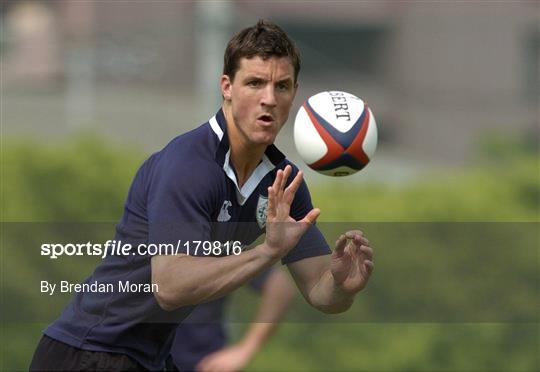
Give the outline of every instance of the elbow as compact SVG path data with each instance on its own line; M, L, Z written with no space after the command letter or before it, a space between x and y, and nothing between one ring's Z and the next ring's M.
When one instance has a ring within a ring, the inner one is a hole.
M194 305L195 302L185 299L181 298L170 292L160 290L159 292L154 292L154 297L158 305L165 311L172 311L182 307Z
M179 285L183 281L175 281L171 276L171 262L169 258L163 257L154 257L152 260L152 270L151 279L152 285L157 288L153 293L155 299L160 308L166 311L172 311L191 304L185 296L185 294L189 294L190 291Z
M170 292L167 291L162 289L158 287L158 291L154 292L154 297L157 303L162 310L167 311L171 311L175 310L180 307L181 307L175 300L174 296L172 296Z
M182 296L179 294L186 294L190 292L182 288L173 287L165 281L154 280L152 281L156 286L157 290L153 293L156 301L160 308L166 311L172 311L182 307L187 306L192 304L186 296Z
M314 304L312 303L310 304L318 310L326 314L338 314L342 313L346 311L351 307L353 303L353 299L349 299L351 300L346 300L338 303L328 304Z
M195 305L202 301L196 301L194 295L197 292L193 289L183 288L175 288L175 290L165 287L167 286L158 285L159 290L154 293L154 297L156 301L160 308L166 311L172 311L182 307Z
M323 306L319 306L321 307L317 307L318 310L326 314L332 315L330 314L338 314L342 313L346 311L350 308L350 306L346 307L342 307L328 306L329 307Z

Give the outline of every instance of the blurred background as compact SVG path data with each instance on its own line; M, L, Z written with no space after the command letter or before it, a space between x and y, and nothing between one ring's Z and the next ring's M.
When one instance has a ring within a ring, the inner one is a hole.
M443 222L445 236L463 232L454 223L470 223L471 240L506 226L507 235L496 244L471 246L471 251L456 255L436 234L423 233L422 251L408 252L405 271L403 257L396 249L399 238L378 246L385 265L366 293L366 306L356 309L363 315L340 323L299 321L299 314L287 322L251 366L250 370L380 370L539 371L540 327L538 320L540 284L539 271L540 260L538 227L540 206L539 135L540 38L539 1L239 1L2 1L0 4L2 215L2 307L12 310L2 315L2 370L26 370L41 330L70 298L45 306L37 288L44 274L80 280L89 274L97 261L78 261L68 268L37 259L39 238L33 240L19 228L35 229L37 222L113 222L119 219L127 190L136 169L149 154L159 150L174 137L205 122L220 107L219 79L225 45L233 34L263 17L280 24L296 42L303 57L299 91L288 122L276 144L302 168L292 142L292 124L298 107L310 96L324 90L344 90L363 98L374 112L379 128L379 145L371 165L354 176L336 179L320 176L304 167L315 205L322 209L321 222L371 222L370 229L382 239L400 223ZM503 296L505 312L482 321L469 303L478 294L469 282L486 283L491 300ZM422 293L444 297L448 313L468 314L447 320L422 311ZM230 329L239 336L248 318L233 316L251 296L241 290L232 311ZM403 291L393 287L436 263L441 270ZM400 305L420 315L380 317L386 304L399 313ZM500 281L509 270L518 280L498 293ZM513 245L511 271L505 265L508 255L506 243L519 236L521 240ZM15 315L17 303L25 303L29 321ZM466 263L473 258L486 269L482 276ZM49 316L37 316L45 307L54 309ZM439 286L426 291L422 284L432 282ZM477 222L488 222L488 228L476 229ZM419 232L405 229L405 235Z

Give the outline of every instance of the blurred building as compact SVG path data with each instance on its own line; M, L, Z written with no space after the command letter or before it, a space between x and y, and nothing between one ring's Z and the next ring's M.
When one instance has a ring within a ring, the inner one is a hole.
M373 110L378 121L381 140L380 156L396 164L459 165L469 160L479 139L486 133L496 131L527 135L538 141L539 71L539 1L446 1L428 2L418 1L270 2L237 0L228 2L148 1L80 1L11 1L2 3L3 130L7 134L18 132L60 137L74 128L94 128L116 139L141 144L147 152L157 150L175 135L195 126L212 115L219 102L218 80L225 43L233 33L263 17L279 23L297 42L303 58L300 86L293 113L305 98L322 90L344 90L363 97ZM292 152L290 124L280 139L286 151Z

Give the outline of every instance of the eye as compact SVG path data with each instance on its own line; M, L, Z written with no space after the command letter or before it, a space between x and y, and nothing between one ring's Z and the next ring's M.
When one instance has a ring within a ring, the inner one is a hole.
M287 82L281 82L277 84L277 89L281 91L285 91L289 90L290 86L291 85Z
M262 85L262 81L258 79L253 79L255 80L249 80L247 83L248 86L251 87L255 88L263 86Z

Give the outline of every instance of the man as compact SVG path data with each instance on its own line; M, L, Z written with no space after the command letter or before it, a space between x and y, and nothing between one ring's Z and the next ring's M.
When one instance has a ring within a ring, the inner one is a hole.
M225 318L225 308L227 304L228 298L224 297L210 302L201 304L178 326L170 352L171 356L166 370L195 371L205 372L214 371L232 372L243 370L262 347L276 328L279 322L295 293L295 289L289 279L282 271L271 268L249 282L249 288L259 292L261 296L255 318L239 341L231 345L226 345L227 333L224 326Z
M220 82L224 105L209 122L171 141L164 149L150 157L137 172L129 192L123 217L117 227L116 240L131 244L133 248L128 255L119 254L108 256L85 282L115 283L128 282L146 290L105 293L77 293L58 320L48 327L37 348L30 369L35 370L97 369L112 370L163 369L177 324L187 316L194 306L226 295L280 260L286 264L303 296L310 305L326 313L340 313L350 308L356 293L366 286L373 268L372 251L367 240L360 231L348 231L339 237L331 257L329 247L314 224L321 211L312 207L309 193L301 172L289 162L272 143L286 121L297 90L300 62L297 50L284 31L272 23L262 21L244 30L232 38L225 51L224 72ZM231 244L249 245L264 232L264 242L241 253L218 257ZM142 246L175 246L174 254L151 255L135 248ZM145 292L151 282L153 293Z

